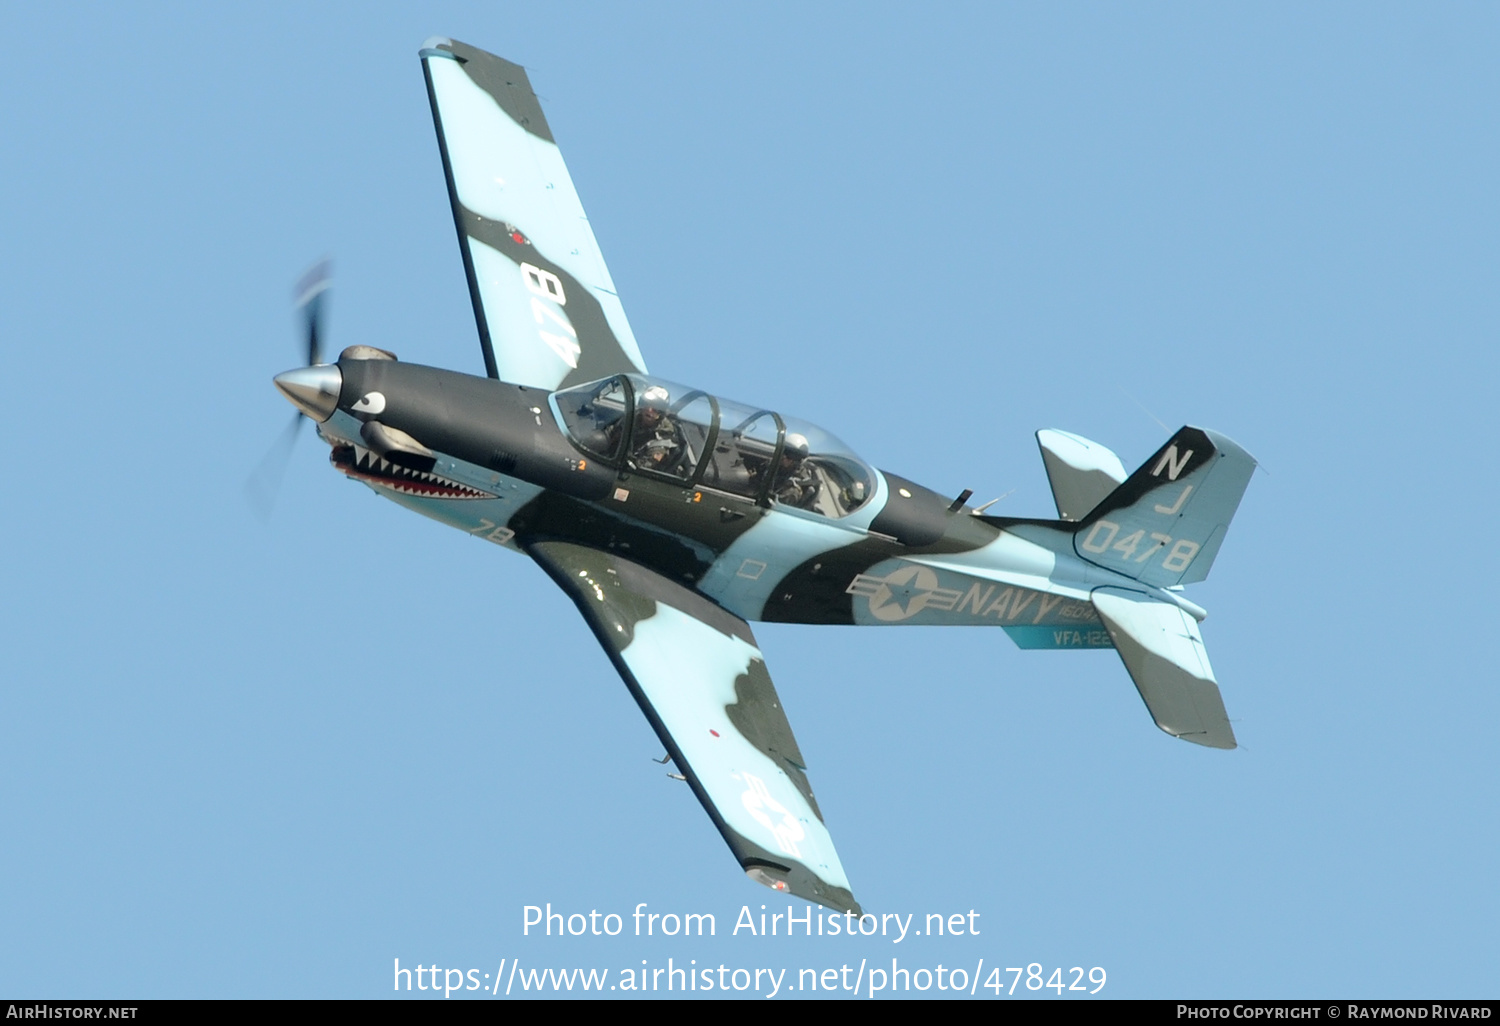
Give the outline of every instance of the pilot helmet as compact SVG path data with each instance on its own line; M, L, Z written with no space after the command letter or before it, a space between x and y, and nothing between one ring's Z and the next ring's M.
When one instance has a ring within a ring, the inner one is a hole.
M800 433L792 432L786 435L784 441L783 456L789 456L800 460L808 455L809 449L808 439Z

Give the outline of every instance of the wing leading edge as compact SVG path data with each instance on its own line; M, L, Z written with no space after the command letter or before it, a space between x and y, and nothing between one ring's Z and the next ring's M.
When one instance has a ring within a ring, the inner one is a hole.
M527 551L574 600L678 767L747 874L757 882L840 911L859 911L808 781L804 761L748 624L707 599L641 566L600 551L563 542L539 542Z
M488 375L508 381L553 390L623 372L645 371L645 365L586 215L524 68L462 43L441 37L428 40L420 52L452 207Z

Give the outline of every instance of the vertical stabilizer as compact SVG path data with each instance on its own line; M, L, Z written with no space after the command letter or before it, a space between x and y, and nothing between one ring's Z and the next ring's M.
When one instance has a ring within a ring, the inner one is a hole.
M1222 434L1184 426L1159 450L1085 517L1074 535L1074 551L1085 560L1149 585L1168 587L1205 579L1257 463L1245 450Z

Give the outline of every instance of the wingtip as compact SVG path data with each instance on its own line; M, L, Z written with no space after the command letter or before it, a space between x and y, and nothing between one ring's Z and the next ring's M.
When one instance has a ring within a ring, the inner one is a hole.
M451 49L454 42L450 37L432 36L425 41L419 50L419 58L440 57L451 59L458 59Z
M812 901L838 912L846 912L859 916L864 911L848 889L826 883L804 867L799 866L794 869L763 863L751 863L743 866L747 876L752 881L780 893Z

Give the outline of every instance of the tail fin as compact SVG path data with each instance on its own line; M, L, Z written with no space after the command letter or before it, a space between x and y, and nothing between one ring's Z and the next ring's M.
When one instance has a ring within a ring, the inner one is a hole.
M1184 426L1152 457L1089 512L1073 535L1075 552L1085 560L1152 586L1167 587L1199 581L1206 578L1257 462L1237 444L1221 434Z

